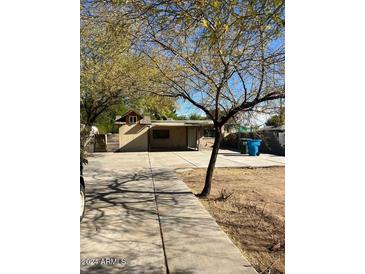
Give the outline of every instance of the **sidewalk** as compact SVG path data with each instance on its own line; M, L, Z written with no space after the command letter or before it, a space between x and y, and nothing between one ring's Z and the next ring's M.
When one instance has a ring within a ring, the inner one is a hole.
M158 204L158 208L161 226L163 234L163 240L167 261L167 266L170 273L245 273L249 274L257 273L251 266L249 262L245 259L227 236L220 228L215 221L205 209L198 199L193 195L188 187L180 180L175 175L173 171L158 169L153 169L153 176Z

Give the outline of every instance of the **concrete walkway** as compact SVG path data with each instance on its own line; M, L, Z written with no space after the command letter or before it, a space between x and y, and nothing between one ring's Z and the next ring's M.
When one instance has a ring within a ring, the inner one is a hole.
M202 152L165 152L141 153L111 153L95 154L90 158L84 174L87 186L87 201L86 214L80 228L81 238L81 273L256 273L234 245L184 183L175 176L174 169L204 166L210 153ZM283 159L267 155L254 158L238 157L235 153L222 151L218 158L217 166L256 166L283 165Z

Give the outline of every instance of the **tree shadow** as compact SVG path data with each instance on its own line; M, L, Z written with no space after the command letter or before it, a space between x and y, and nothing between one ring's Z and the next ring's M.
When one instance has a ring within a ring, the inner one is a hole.
M150 170L146 169L138 171L122 171L104 170L99 167L94 168L90 166L85 170L86 192L86 213L81 225L81 258L97 258L112 257L125 258L128 262L124 265L81 265L81 273L164 273L164 262L163 245L160 232L160 224L164 237L164 245L168 260L174 268L170 269L170 273L194 273L201 268L200 259L211 261L219 267L223 261L234 262L231 252L226 252L215 247L221 243L222 235L215 222L207 212L201 208L201 204L185 184L176 184L177 178L174 171L165 169L155 170L152 177ZM200 248L202 241L205 249ZM191 261L192 257L199 258Z

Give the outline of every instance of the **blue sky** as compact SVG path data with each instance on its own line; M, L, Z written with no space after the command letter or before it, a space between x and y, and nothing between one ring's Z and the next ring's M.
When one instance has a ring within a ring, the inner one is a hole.
M205 116L205 113L188 102L184 102L184 100L178 99L178 103L180 108L177 110L177 114L180 115L189 116L189 115L194 113L199 114L203 116ZM259 126L263 125L269 117L269 115L265 114L258 114L258 112L255 116L255 119L253 119L252 123Z
M178 99L177 102L179 106L179 110L178 108L177 113L179 115L186 115L186 116L194 113L204 115L203 111L202 111L194 106L190 103L181 99Z
M201 110L197 108L187 101L178 98L177 102L179 106L179 110L178 108L177 113L179 115L183 115L187 116L194 113L202 115L206 114ZM281 37L277 39L272 41L269 47L272 50L276 50L282 45L285 43L285 37ZM268 115L261 114L257 114L257 119L255 119L257 124L262 124L267 120L268 116ZM237 94L237 98L241 93L242 88L239 84L237 85L238 84L231 86L232 91L233 90L234 94ZM239 77L237 76L238 77L233 77L233 79L231 79L231 83L235 82L235 78Z

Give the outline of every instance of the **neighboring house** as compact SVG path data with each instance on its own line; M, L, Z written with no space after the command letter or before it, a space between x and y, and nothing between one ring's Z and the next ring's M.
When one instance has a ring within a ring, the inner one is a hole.
M260 129L261 132L272 132L272 133L277 139L279 143L282 147L285 147L285 127L284 125L282 126L278 126L276 127L272 126L268 126Z
M130 110L122 116L118 116L115 121L116 124L120 125L119 132L119 147L117 151L145 151L168 150L198 150L210 147L214 141L214 131L212 127L213 123L211 120L151 120L149 116L144 116L136 111Z
M272 126L268 126L260 129L258 132L260 134L260 138L263 139L262 147L261 148L262 152L285 156L285 127L284 125L276 127Z

